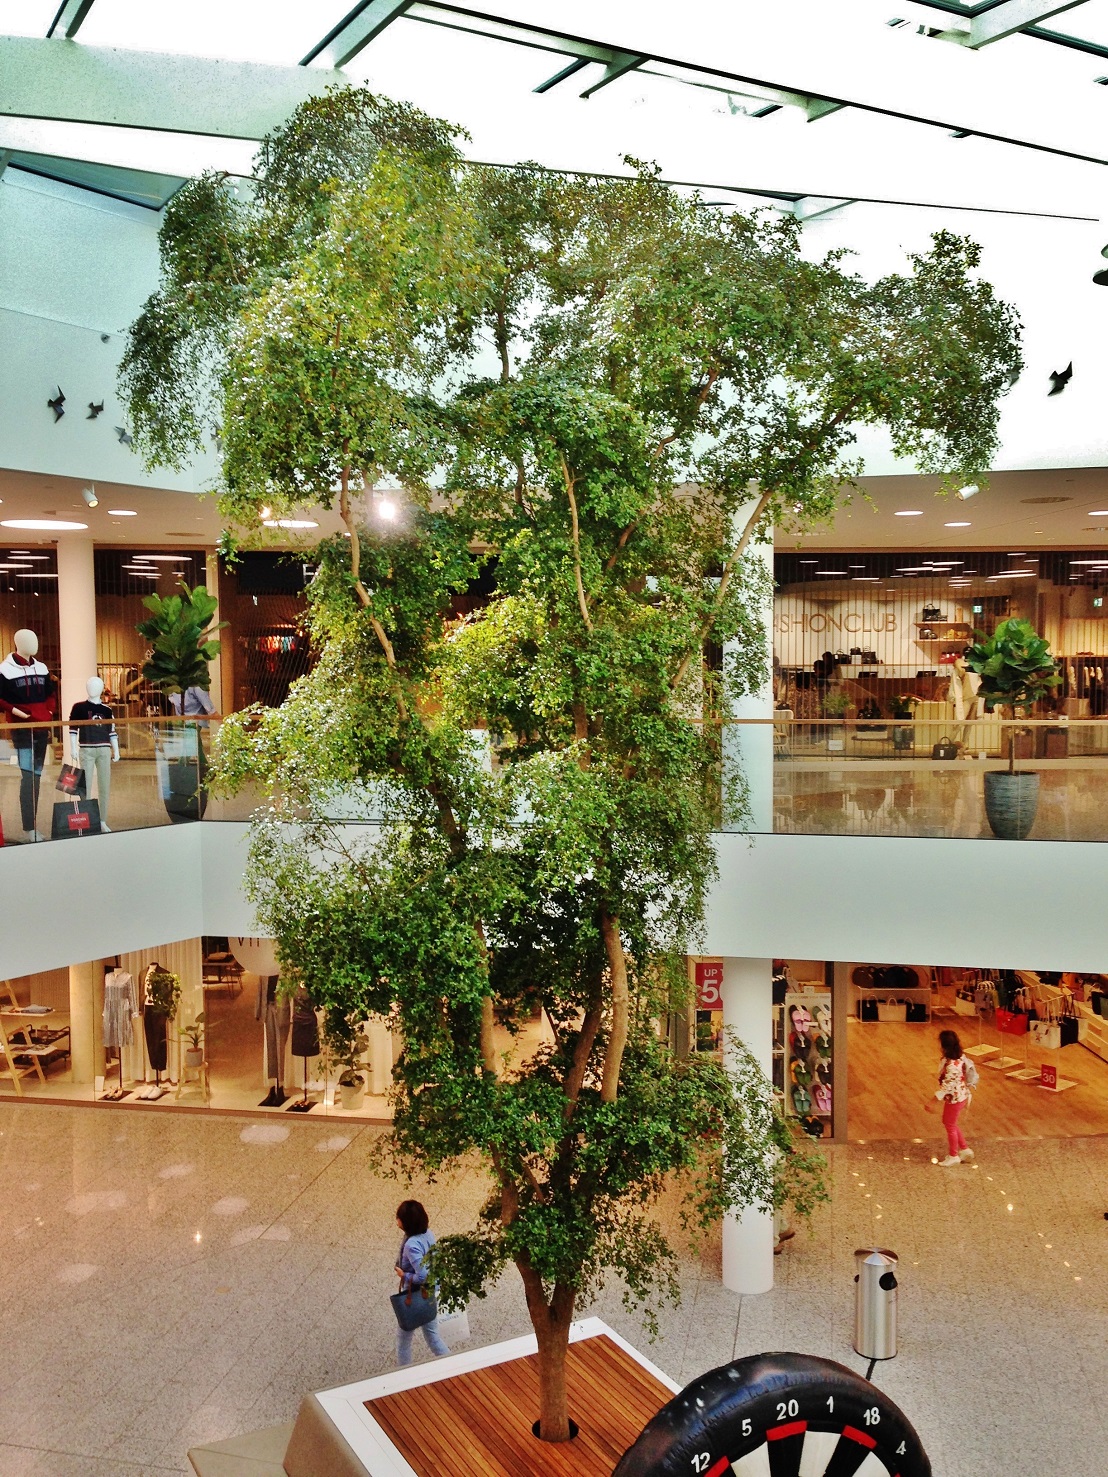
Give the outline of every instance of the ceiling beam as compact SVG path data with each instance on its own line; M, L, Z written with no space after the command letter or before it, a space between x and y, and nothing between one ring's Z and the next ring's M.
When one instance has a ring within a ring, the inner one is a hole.
M119 127L253 140L262 139L304 101L346 78L325 68L280 67L223 60L74 45L62 47L52 39L0 36L0 116L112 125Z
M395 20L404 15L411 7L413 0L361 0L358 4L315 46L301 59L300 66L318 65L340 68L344 66Z
M483 9L449 0L417 0L409 13L414 18L605 63L615 51L681 70L691 82L697 73L737 92L775 89L811 101L805 109L811 119L845 107L1080 160L1108 164L1100 99L1077 97L1071 89L1052 82L1039 89L1033 110L1004 69L969 58L964 47L928 47L885 26L851 29L846 46L838 8L808 0L776 0L772 7L744 8L740 24L732 7L687 7L678 30L665 6L606 7L591 0L483 0ZM1058 0L1004 0L1032 6L1027 15L1058 9ZM992 7L981 19L1005 7Z
M1005 0L1005 2L973 17L964 44L970 48L976 50L1017 33L1028 27L1082 4L1083 0L1023 0Z
M92 6L94 0L62 0L47 32L47 38L66 39L74 39Z
M603 88L641 66L648 58L638 54L622 52L615 52L603 75L580 94L581 99L587 99Z

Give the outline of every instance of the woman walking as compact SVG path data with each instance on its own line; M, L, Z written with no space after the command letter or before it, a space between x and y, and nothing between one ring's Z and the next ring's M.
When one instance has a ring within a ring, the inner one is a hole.
M939 1085L934 1097L943 1103L942 1117L948 1140L948 1156L938 1162L943 1167L950 1167L974 1158L973 1150L968 1147L960 1125L961 1117L972 1097L971 1069L967 1063L959 1038L955 1032L943 1029L938 1038L943 1055L939 1073ZM933 1110L929 1102L928 1111Z
M427 1211L419 1201L406 1200L396 1209L396 1223L404 1234L395 1270L400 1279L400 1292L405 1293L422 1288L428 1279L428 1273L423 1267L423 1263L436 1240L434 1233L430 1231ZM442 1357L450 1352L439 1333L437 1313L435 1318L422 1325L421 1331L432 1354ZM414 1330L397 1329L397 1363L403 1367L412 1362L412 1346Z

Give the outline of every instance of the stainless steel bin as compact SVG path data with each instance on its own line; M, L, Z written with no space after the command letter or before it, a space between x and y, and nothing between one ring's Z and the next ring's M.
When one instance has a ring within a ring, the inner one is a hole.
M897 1350L897 1254L887 1249L877 1248L864 1248L855 1251L855 1297L854 1348L862 1357L873 1360L883 1360L895 1357Z

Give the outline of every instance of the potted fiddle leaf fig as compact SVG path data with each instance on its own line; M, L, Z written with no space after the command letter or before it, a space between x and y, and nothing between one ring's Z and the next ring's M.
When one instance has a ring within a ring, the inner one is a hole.
M911 749L914 744L914 728L912 723L918 698L908 694L894 696L891 702L892 715L894 720L892 734L894 749L900 751Z
M361 1024L351 1018L339 1023L329 1021L326 1032L328 1048L333 1061L341 1068L338 1081L341 1108L350 1111L360 1106L366 1083L364 1056L369 1047L369 1039Z
M839 687L828 692L824 697L822 703L823 710L826 716L833 719L844 719L853 706L851 696ZM844 749L845 724L843 728L835 728L829 734L827 740L827 748L829 752L840 752Z
M1047 643L1026 619L1014 617L1000 623L991 638L980 639L966 650L966 666L981 677L979 695L988 711L1000 709L1008 717L1024 716L1034 703L1047 695L1061 681ZM1025 839L1033 827L1038 804L1039 776L1036 772L1016 769L1016 725L1012 724L1008 734L1009 763L1007 771L987 771L984 776L986 813L994 835L1004 839Z
M182 716L212 707L198 696L210 690L210 664L220 653L221 643L213 637L227 622L213 622L219 601L202 586L191 589L182 580L179 594L162 597L152 593L142 601L151 617L137 624L136 629L151 645L142 670L145 679L172 699L177 694ZM208 766L201 735L205 721L156 724L155 754L164 805L172 823L201 819L207 804L206 770Z

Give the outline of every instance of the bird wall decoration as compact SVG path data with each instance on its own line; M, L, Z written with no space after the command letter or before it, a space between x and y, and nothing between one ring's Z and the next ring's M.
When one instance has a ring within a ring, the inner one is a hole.
M64 405L66 398L60 386L58 386L56 397L47 400L48 407L53 411L56 425L65 414Z
M89 420L95 420L103 411L105 407L105 403L103 400L97 403L89 402L88 407L89 413L85 418Z
M1052 382L1052 388L1048 393L1048 398L1062 393L1073 376L1073 364L1071 360L1066 369L1060 372L1051 372L1049 376Z
M116 425L115 430L120 444L128 447L132 447L132 436L126 428Z

